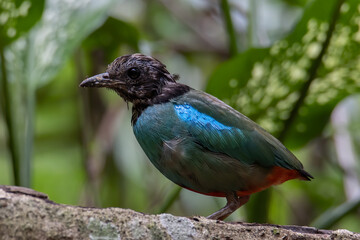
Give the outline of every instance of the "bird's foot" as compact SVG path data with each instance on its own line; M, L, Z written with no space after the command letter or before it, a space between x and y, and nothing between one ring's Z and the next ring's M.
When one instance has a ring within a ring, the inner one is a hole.
M223 208L216 212L212 214L207 217L209 219L219 220L223 220L226 218L240 207L245 204L249 200L250 196L237 197L236 193L231 193L226 196L227 202L227 204Z

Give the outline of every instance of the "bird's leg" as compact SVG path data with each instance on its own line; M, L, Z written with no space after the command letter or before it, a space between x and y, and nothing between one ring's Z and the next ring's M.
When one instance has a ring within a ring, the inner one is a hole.
M209 219L219 220L223 220L226 218L249 200L250 196L248 196L238 197L235 192L233 192L226 195L227 203L223 208L216 212L212 214L207 217Z

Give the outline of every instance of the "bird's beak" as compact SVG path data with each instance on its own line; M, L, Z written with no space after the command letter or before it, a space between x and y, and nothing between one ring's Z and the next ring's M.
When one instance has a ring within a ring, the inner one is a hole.
M122 81L117 79L111 79L108 73L102 73L97 75L96 75L86 79L80 83L79 87L95 87L99 88L101 87L114 88L123 86L126 83Z

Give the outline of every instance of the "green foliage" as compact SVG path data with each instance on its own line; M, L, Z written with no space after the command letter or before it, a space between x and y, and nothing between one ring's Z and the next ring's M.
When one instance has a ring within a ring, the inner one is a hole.
M0 49L12 42L31 29L36 22L41 18L44 7L45 0L2 0L0 3Z
M232 21L230 8L227 0L221 0L220 2L220 6L222 10L224 20L229 40L228 39L229 45L229 52L232 57L238 53L237 47L237 44L235 32Z
M330 206L322 210L324 212L314 220L312 224L313 226L321 228L328 228L333 226L342 219L354 212L360 207L360 183L359 179L360 173L360 166L358 161L359 152L358 152L360 141L359 135L360 129L359 119L360 115L360 110L359 106L360 102L360 96L358 93L347 98L337 105L331 116L332 129L334 137L334 146L336 150L337 160L339 166L343 171L343 179L345 191L348 199L344 201L336 207Z
M332 208L327 211L323 214L318 217L311 225L317 228L324 229L332 227L335 224L340 220L350 213L356 211L360 206L360 195L359 197L344 203L340 205L335 208Z
M324 56L321 60L321 66L315 69L313 67L317 60L326 40L329 28L338 4L335 0L329 1L324 5L322 1L318 0L306 8L303 17L289 36L277 42L269 48L261 49L250 49L243 53L219 66L210 78L207 88L206 90L224 100L274 134L279 135L285 129L285 123L289 118L295 104L299 99L301 94L306 94L305 101L301 107L294 123L290 126L286 126L290 128L286 140L291 146L302 146L322 132L332 110L340 100L360 89L359 79L358 56L360 51L358 34L358 22L359 14L356 1L347 1L341 8L341 14L331 35L331 41ZM303 93L304 86L308 81L312 82L307 92Z
M14 176L14 180L17 185L30 186L30 174L31 164L30 166L31 145L22 145L22 141L32 141L32 124L31 120L28 121L29 125L22 124L22 114L26 119L33 110L34 102L32 94L28 92L26 87L23 89L18 83L14 83L11 74L8 75L8 71L5 56L5 46L11 43L29 30L40 18L42 14L44 6L44 1L39 0L29 1L9 1L5 0L0 3L0 58L1 65L0 69L1 73L0 83L1 103L1 107L5 116L5 124L6 122L9 137L8 144L12 161ZM16 95L15 91L20 91L30 97L24 101L23 97Z
M358 1L348 1L342 5L342 1L329 1L324 6L323 1L317 0L307 6L302 17L291 34L284 39L274 43L271 47L260 49L250 49L220 65L211 76L207 87L207 91L224 100L244 114L257 122L263 127L285 142L287 146L301 147L322 133L332 111L337 104L347 96L360 90L360 76L358 56L360 52L360 45L358 21L360 16L358 8ZM257 207L261 201L269 201L270 197L264 197L265 192L253 195L251 202L247 205L248 215L252 221L267 221L267 212Z
M57 72L75 48L80 44L82 39L102 23L105 19L106 9L110 7L111 0L103 1L101 5L95 2L81 1L74 2L67 4L57 1L48 1L43 17L39 23L31 29L27 35L13 43L5 49L3 54L8 58L1 58L3 76L2 77L3 89L6 93L3 99L8 128L9 137L9 141L13 163L15 182L16 185L30 186L31 165L33 142L33 122L35 106L35 94L36 88L48 82ZM29 13L29 17L35 18L40 15L37 9L34 13ZM16 23L20 24L22 20L17 22L10 22L9 28L14 28ZM24 28L20 28L19 33L23 30L29 29L31 25L23 24ZM29 11L34 9L30 7Z
M87 52L96 49L100 49L104 52L105 56L110 57L105 61L110 62L118 56L118 52L120 52L116 50L121 46L125 44L129 45L133 50L139 51L138 47L140 39L140 34L137 28L131 24L122 20L117 19L110 16L103 25L95 31L88 37L84 40L83 45Z

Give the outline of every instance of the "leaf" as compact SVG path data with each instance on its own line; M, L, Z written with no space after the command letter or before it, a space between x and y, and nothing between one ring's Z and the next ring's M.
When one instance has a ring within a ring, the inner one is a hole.
M3 47L9 44L25 33L41 18L44 7L44 0L2 0L0 3L0 46Z
M27 35L18 39L10 45L6 47L4 52L5 60L1 62L4 65L1 70L3 74L4 83L1 89L7 93L4 102L10 144L13 150L11 153L13 160L15 180L16 184L26 186L30 186L30 178L33 141L33 123L35 104L35 93L36 89L50 81L52 77L56 74L75 49L87 35L104 22L107 16L106 12L111 5L115 0L92 1L88 0L67 1L65 5L64 2L55 0L47 0L44 12L42 19L29 31Z
M357 210L360 206L360 196L357 196L357 197L353 199L343 203L336 207L330 209L325 212L317 218L315 219L311 225L317 228L322 229L328 229L335 225L338 221L345 217L348 214Z
M333 207L327 210L315 219L311 225L318 228L328 228L332 227L348 214L352 213L356 213L360 205L359 173L360 167L358 159L359 159L359 153L357 152L359 143L360 129L359 119L360 115L360 94L355 94L341 101L336 107L332 113L331 120L333 131L334 146L330 146L335 149L339 168L340 166L343 172L342 178L343 176L342 182L344 186L345 195L347 200L335 207ZM329 185L328 180L325 185Z
M316 0L305 9L303 17L289 36L277 42L269 48L261 49L251 49L226 62L217 68L209 79L207 91L222 99L258 123L273 134L278 135L284 130L284 124L289 117L294 105L298 101L301 91L306 83L327 37L328 29L338 2L334 0L328 1L326 5L320 0ZM331 111L340 100L353 93L360 90L360 68L359 55L360 51L359 2L355 0L349 0L341 6L340 16L336 23L335 28L325 55L321 60L320 68L315 68L316 76L306 94L305 101L301 106L298 113L285 138L287 145L300 146L321 133L329 118Z
M106 12L116 0L110 0L100 1L90 0L72 1L71 4L64 4L60 1L50 0L47 7L44 18L42 20L31 33L29 46L30 48L31 59L28 63L30 71L30 78L37 86L41 86L51 79L57 72L76 47L80 45L83 39L106 20L107 16Z
M109 17L105 23L101 27L95 31L88 37L84 41L83 45L87 50L92 49L99 48L103 49L106 53L105 55L111 57L111 59L108 59L107 62L111 62L114 58L112 53L119 54L115 49L122 44L126 44L131 47L137 51L139 51L138 47L140 39L140 34L136 27L129 23L115 18Z

